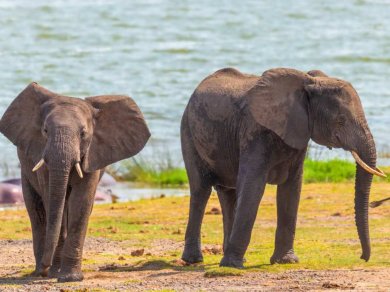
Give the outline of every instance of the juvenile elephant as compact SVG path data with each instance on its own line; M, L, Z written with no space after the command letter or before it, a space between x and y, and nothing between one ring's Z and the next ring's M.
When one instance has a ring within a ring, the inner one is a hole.
M249 243L253 226L266 183L277 184L277 225L274 253L270 259L271 263L290 263L299 261L293 249L299 199L301 190L303 164L308 143L310 138L319 144L351 151L357 163L355 198L355 215L357 228L363 252L361 258L368 261L370 257L370 243L368 225L368 201L373 173L384 177L383 172L376 168L376 151L374 141L367 124L358 94L348 82L327 76L322 72L317 70L306 73L292 69L281 68L268 70L260 76L248 75L230 68L218 71L203 80L191 97L183 115L181 125L181 139L183 156L189 179L191 196L189 218L185 238L185 246L182 259L190 264L203 261L200 245L200 230L206 204L213 186L216 190L222 207L224 231L223 257L220 266L242 267L244 255Z
M146 144L150 134L142 114L133 100L126 96L98 96L81 99L59 95L48 90L35 83L31 83L18 95L5 112L0 122L0 131L17 147L21 168L23 195L31 223L33 238L33 246L36 263L35 275L57 277L59 281L78 281L83 279L81 268L82 251L89 217L91 212L96 188L106 166L117 161L137 154Z

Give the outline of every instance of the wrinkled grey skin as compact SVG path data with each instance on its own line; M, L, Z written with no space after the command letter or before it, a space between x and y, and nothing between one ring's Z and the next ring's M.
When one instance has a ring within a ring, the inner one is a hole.
M185 246L182 259L190 264L203 261L200 244L200 231L205 208L213 186L216 190L222 207L224 231L224 254L220 266L242 267L246 250L250 241L251 233L266 183L277 185L277 225L274 253L270 259L271 263L286 263L299 262L293 248L299 200L301 189L303 165L309 139L326 146L356 151L369 166L374 167L376 163L376 151L374 141L367 124L358 94L348 82L329 77L322 72L317 70L306 73L291 69L278 68L266 71L262 76L245 75L234 69L227 68L218 71L203 80L192 95L182 118L181 131L182 151L189 179L191 196L189 218L185 238ZM357 164L355 192L355 216L358 233L363 251L361 258L367 261L370 256L370 243L368 225L368 202L372 177Z
M33 236L33 246L36 263L35 275L57 277L59 281L78 281L83 279L81 264L83 247L89 216L91 212L96 188L106 166L122 159L133 156L143 148L150 135L141 112L132 99L125 96L97 96L84 99L62 96L49 91L35 83L32 83L22 91L5 112L0 122L0 131L17 146L21 167L22 188L26 207L30 218ZM76 162L80 162L85 178L80 178L75 169ZM33 168L42 157L46 163L34 173Z

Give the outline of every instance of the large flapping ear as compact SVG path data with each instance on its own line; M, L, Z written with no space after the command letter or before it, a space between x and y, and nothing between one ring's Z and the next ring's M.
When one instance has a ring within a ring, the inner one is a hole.
M15 99L7 109L0 121L0 132L4 134L11 142L19 148L29 157L35 162L40 161L45 144L42 138L41 129L42 125L41 112L40 106L51 97L55 96L55 94L38 85L37 83L33 82L26 87Z
M293 69L278 68L269 70L263 73L258 82L248 93L246 99L250 112L257 123L271 130L279 136L285 143L294 148L298 149L302 149L306 147L310 138L309 118L307 97L304 88L304 83L309 81L311 77L304 73Z
M83 167L86 172L91 172L123 159L128 158L137 154L144 147L150 136L150 133L143 116L140 110L136 104L130 97L124 96L96 96L87 98L86 101L99 111L96 117L93 137L88 151L83 162Z

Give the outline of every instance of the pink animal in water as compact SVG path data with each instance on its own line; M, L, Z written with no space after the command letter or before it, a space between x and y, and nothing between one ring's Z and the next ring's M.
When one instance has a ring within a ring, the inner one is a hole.
M21 186L21 182L20 178L11 178L0 182L0 204L11 204L24 203L24 200ZM104 202L112 202L112 194L110 190L105 189L106 187L114 185L116 183L115 179L111 176L109 174L105 173L102 178L99 184L99 188L97 190L95 194L95 201Z
M0 204L9 204L22 203L24 202L22 190L20 185L17 185L9 183L1 182L0 185Z

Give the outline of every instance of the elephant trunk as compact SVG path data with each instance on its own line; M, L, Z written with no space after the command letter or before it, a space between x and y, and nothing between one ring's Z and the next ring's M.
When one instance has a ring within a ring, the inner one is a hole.
M369 227L368 216L369 198L372 180L373 175L367 171L357 163L356 166L355 193L355 221L362 249L361 259L368 261L370 257L371 249L370 244ZM375 169L376 163L376 153L375 144L370 133L366 142L362 143L358 151L360 157L367 165L373 169Z
M47 216L46 229L46 235L44 253L42 259L42 266L45 271L51 266L54 254L56 248L58 243L63 215L64 208L69 176L69 171L58 170L58 171L51 170L49 173L49 200Z
M45 246L41 264L42 268L41 275L46 276L49 268L51 265L58 242L60 233L64 210L65 201L68 188L69 175L73 164L77 161L74 152L70 137L61 131L56 136L53 142L48 145L45 157L45 161L47 161L49 170L49 201L47 214Z

